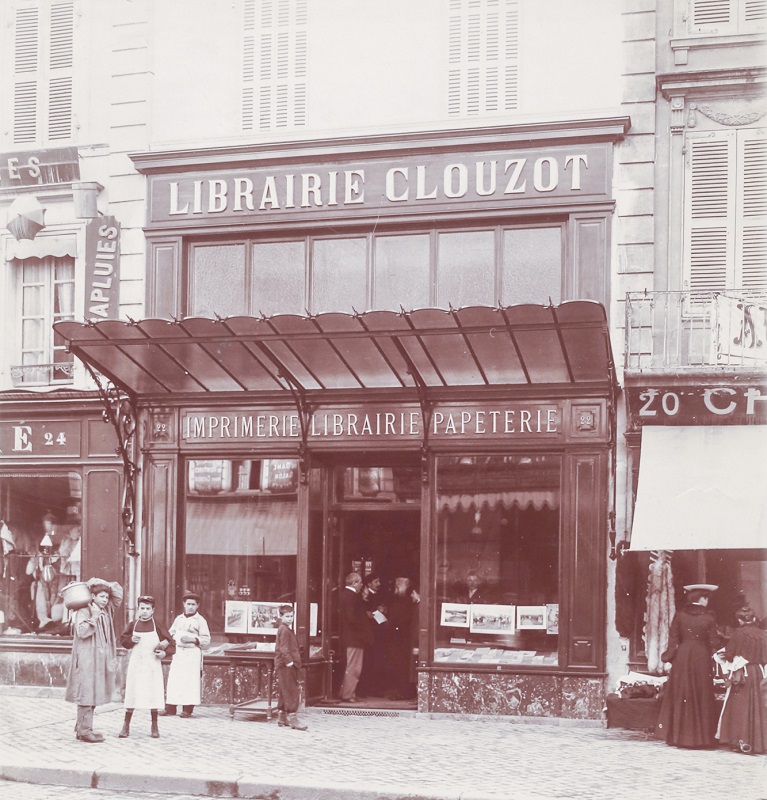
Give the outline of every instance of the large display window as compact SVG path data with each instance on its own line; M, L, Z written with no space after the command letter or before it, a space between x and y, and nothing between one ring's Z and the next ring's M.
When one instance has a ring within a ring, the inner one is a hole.
M437 457L436 465L435 632L434 664L493 665L552 667L558 666L558 626L560 595L560 519L562 458L557 455L528 454Z
M0 629L3 635L41 635L70 636L69 613L63 604L62 589L72 581L81 579L82 550L82 476L77 470L45 474L19 474L0 478Z
M296 586L298 539L298 461L289 459L231 460L194 460L187 461L184 571L185 587L202 595L202 611L209 623L214 642L260 641L267 645L274 642L279 622L278 605L296 602Z

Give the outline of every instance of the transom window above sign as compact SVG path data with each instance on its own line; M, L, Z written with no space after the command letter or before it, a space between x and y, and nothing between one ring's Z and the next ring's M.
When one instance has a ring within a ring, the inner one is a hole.
M564 226L561 222L522 226L495 225L473 228L362 232L343 236L314 235L286 238L266 237L231 243L201 243L190 246L186 316L228 316L246 314L312 313L412 309L416 308L529 303L558 303L563 299Z

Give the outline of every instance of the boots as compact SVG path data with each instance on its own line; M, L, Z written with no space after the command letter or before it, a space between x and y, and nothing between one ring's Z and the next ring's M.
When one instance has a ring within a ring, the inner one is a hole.
M287 722L290 728L297 730L304 731L308 729L307 726L302 724L298 719L297 714L294 713L287 716Z
M285 711L280 710L278 713L278 727L287 727L289 723L288 724L288 719L287 715Z
M122 728L118 735L118 738L127 738L130 733L130 723L127 718L123 724Z

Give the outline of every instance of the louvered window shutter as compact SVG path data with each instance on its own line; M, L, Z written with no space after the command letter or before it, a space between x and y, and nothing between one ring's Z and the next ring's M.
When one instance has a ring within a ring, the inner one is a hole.
M40 10L35 6L16 8L14 40L13 111L13 144L35 143L38 137L38 117L40 54Z
M307 20L307 0L261 0L260 4L253 0L245 0L244 10L243 62L242 125L244 130L300 127L306 125Z
M451 117L517 110L519 100L518 72L519 68L519 0L450 0L448 57L449 61L448 88L448 112Z
M19 5L15 14L13 77L13 144L44 144L50 141L70 140L73 135L74 6L73 0L62 0L58 2Z
M767 0L688 0L688 29L690 33L714 35L744 34L764 31L767 27Z
M762 32L767 30L767 0L740 0L738 25L739 31L743 33L752 32Z
M767 291L767 129L743 129L737 132L737 183L735 277L735 287L758 292Z
M73 1L52 3L50 16L47 91L48 108L47 135L49 140L54 141L71 138L73 125L73 80L74 14Z
M686 145L684 265L684 288L692 292L708 292L721 291L730 286L734 275L734 250L736 191L736 131L718 132L690 132L687 136Z

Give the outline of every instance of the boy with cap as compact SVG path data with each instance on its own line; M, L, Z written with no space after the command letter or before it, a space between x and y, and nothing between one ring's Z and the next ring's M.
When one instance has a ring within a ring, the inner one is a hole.
M135 709L149 709L151 716L151 738L159 738L158 713L165 705L164 682L162 668L162 658L168 655L172 656L176 649L170 634L160 622L154 619L155 600L152 596L144 595L137 600L137 619L130 623L123 632L120 641L122 646L131 651L127 672L124 702L125 708L125 720L118 738L127 738L130 733L130 723Z
M298 678L301 666L301 658L297 638L292 629L294 614L293 606L287 604L279 606L280 622L276 639L274 663L277 675L279 699L278 704L278 726L283 727L288 726L297 730L305 730L308 728L299 722L296 714L300 700L300 690Z
M201 702L202 651L209 646L211 639L208 623L199 613L200 597L197 593L187 591L182 597L184 612L175 619L169 631L177 647L171 663L168 678L165 710L161 715L175 715L177 706L182 705L181 718L191 718L194 707Z

